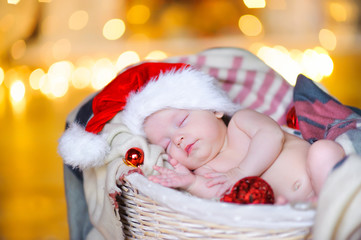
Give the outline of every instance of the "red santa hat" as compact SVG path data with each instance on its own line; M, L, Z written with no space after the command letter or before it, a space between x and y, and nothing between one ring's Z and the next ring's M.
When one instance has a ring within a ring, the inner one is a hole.
M66 130L59 142L59 152L62 156L65 163L82 168L90 166L96 166L102 162L110 148L105 141L99 134L106 123L110 121L118 112L122 111L121 118L122 122L126 125L133 134L145 136L143 128L143 124L146 118L157 111L167 108L209 110L223 112L231 116L239 107L231 101L224 91L219 88L214 78L194 68L187 64L177 63L146 62L130 68L121 73L100 92L95 97L92 104L93 115L86 125L85 130L80 127L75 125ZM82 142L81 146L75 147L74 142ZM74 140L81 136L81 140ZM90 148L93 153L88 153Z

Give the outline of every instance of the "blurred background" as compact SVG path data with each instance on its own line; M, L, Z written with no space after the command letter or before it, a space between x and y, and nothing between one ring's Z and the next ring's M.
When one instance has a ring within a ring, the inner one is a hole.
M361 1L353 0L168 0L1 0L0 5L0 195L0 240L31 239L68 239L68 231L64 190L62 161L57 152L57 141L63 132L66 115L89 94L102 88L122 69L130 64L149 59L159 60L170 56L192 54L213 47L235 47L247 49L261 58L294 85L297 74L302 73L324 85L332 95L345 104L361 107Z

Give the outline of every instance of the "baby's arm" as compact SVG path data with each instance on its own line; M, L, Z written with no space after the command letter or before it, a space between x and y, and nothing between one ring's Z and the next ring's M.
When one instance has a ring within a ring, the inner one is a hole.
M261 176L273 163L275 161L282 150L285 137L284 133L278 124L271 118L265 115L252 110L245 109L237 112L233 117L229 125L229 132L234 131L241 131L251 138L247 154L246 155L237 168L232 169L226 173L216 173L208 174L208 177L212 178L209 182L208 186L212 186L215 184L224 184L217 195L221 194L242 178L248 176Z

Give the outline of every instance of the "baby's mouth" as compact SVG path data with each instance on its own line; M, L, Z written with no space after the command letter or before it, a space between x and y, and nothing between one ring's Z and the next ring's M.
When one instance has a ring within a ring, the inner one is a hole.
M196 142L197 141L193 142L193 143L186 146L185 149L186 152L188 156L189 156L192 151L193 147L193 146Z

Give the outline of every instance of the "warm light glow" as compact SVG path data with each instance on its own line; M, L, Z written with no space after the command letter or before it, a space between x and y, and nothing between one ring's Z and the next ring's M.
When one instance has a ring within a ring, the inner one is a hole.
M71 50L71 44L69 40L64 38L57 41L56 41L52 48L53 57L58 60L63 59L64 59L70 54Z
M108 84L116 75L115 67L110 60L106 58L102 58L97 61L96 62L92 70L93 70L93 76L91 80L91 84L94 89L98 90L102 88Z
M272 48L271 47L263 46L258 50L257 55L259 57L267 64L283 76L291 85L295 85L297 77L297 75L301 73L307 76L311 79L315 81L321 81L323 77L331 75L333 70L333 62L331 58L325 49L321 47L316 47L313 49L308 49L303 52L297 49L288 50L282 46L276 46Z
M50 81L50 92L54 97L58 98L64 96L68 90L69 85L68 83L68 79L63 76L57 76L57 77L49 79Z
M4 80L5 74L4 75L4 71L0 66L0 84L1 86Z
M114 40L118 39L124 34L125 30L125 26L124 22L120 19L112 19L107 22L106 23L103 28L103 35L106 39L110 40Z
M265 8L266 4L266 1L264 0L243 0L244 4L249 8Z
M12 58L16 60L22 58L24 56L26 49L26 44L24 40L18 40L12 45L11 50L11 54Z
M260 21L256 16L252 15L243 15L239 20L239 27L240 29L245 35L250 36L258 36L262 31L262 24Z
M64 78L69 79L70 79L70 77L74 68L73 64L69 61L60 61L55 63L50 66L47 74L51 80L51 78L55 78L59 76L64 76Z
M330 15L335 21L340 22L345 22L347 19L347 11L345 5L344 5L340 3L333 2L329 4Z
M327 29L321 29L319 33L319 40L321 45L326 49L331 51L335 49L337 44L337 42L336 35L331 31Z
M161 60L167 58L167 54L165 52L158 50L156 50L151 52L144 58L147 60Z
M14 5L19 3L21 1L19 0L7 0L8 4L14 4Z
M127 51L123 53L118 57L118 59L116 63L116 71L118 72L122 70L126 67L132 64L134 64L140 61L140 57L139 56L136 52L132 51Z
M88 23L88 19L89 17L87 12L83 10L79 10L79 11L74 12L70 17L68 21L68 25L69 29L76 30L80 30L84 28L87 24Z
M78 67L73 73L71 82L74 87L78 89L82 89L88 87L90 83L91 77L91 72L88 68L84 67Z
M31 88L35 90L39 90L40 88L40 83L41 79L45 74L45 73L41 68L37 68L39 69L36 69L31 73L29 77L29 81Z
M39 86L40 84L40 90L42 93L46 95L50 93L51 89L50 82L47 74L45 74L40 80Z
M273 48L268 47L264 46L265 47L261 47L257 54L263 61L283 76L291 85L295 85L296 79L298 74L302 72L299 66L290 56L287 49L281 46L277 46Z
M135 5L129 9L127 13L127 19L128 23L133 24L143 24L147 22L150 16L150 11L148 7L144 5Z
M24 98L25 94L25 86L21 80L16 80L11 86L10 91L10 95L13 101L15 102L19 102Z

